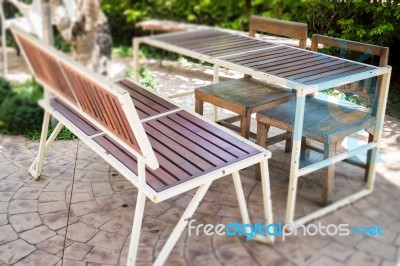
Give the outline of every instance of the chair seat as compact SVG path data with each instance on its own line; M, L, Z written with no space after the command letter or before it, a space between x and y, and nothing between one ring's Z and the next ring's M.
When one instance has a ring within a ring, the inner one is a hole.
M179 108L152 93L150 99L145 90L128 81L123 81L118 84L124 84L125 88L129 88L134 104L147 102L153 108L159 110L151 116L157 115L156 118L145 121L143 125L160 165L159 169L153 170L146 167L146 182L150 187L159 192L229 165L260 153L260 151L218 128L183 110L177 110L171 114L170 110ZM137 159L109 136L105 134L92 137L95 142L137 175ZM101 133L97 128L59 100L53 100L51 105L89 136ZM139 111L147 119L152 118ZM164 112L168 112L163 117L159 114ZM166 109L161 111L161 106Z
M246 115L246 110L250 110L253 113L287 101L288 97L295 95L291 90L285 90L275 87L252 78L240 78L242 79L237 79L225 81L218 83L196 88L195 93L195 98L232 111L242 115Z
M314 98L306 98L303 128L303 136L326 144L330 144L360 130L372 127L375 123L375 118L367 112L363 111L361 107L351 104L345 106ZM257 120L271 126L276 126L292 133L295 116L295 111L296 105L294 99L286 103L257 113Z

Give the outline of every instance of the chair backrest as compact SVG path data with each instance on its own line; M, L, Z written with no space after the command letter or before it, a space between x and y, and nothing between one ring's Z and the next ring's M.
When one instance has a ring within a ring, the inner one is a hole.
M31 4L29 4L29 5L17 0L7 0L14 5L29 22L31 28L30 31L36 35L42 40L44 35L43 30L43 26L42 9L41 0L33 0Z
M150 168L155 169L159 166L155 155L131 98L128 92L116 84L111 83L103 77L92 72L88 69L40 40L13 26L11 29L23 53L26 60L38 82L42 84L45 89L49 90L56 95L80 114L126 149L143 160Z
M357 52L362 54L359 61L364 61L373 57L374 56L379 56L379 67L387 66L388 62L389 52L389 48L375 45L357 42L323 35L314 34L312 37L311 51L317 51L320 44L331 47L339 48L341 55L339 56L345 57L346 52L349 51ZM363 82L362 86L360 86L361 82L357 82L346 85L341 86L334 88L341 91L346 92L352 93L365 98L369 98L372 102L376 102L377 96L374 88L379 88L380 78L368 79ZM377 109L375 105L373 109Z
M290 21L263 17L257 16L253 16L250 18L249 29L249 34L251 37L255 37L256 32L262 32L292 38L299 39L299 47L305 49L307 44L307 24L305 23L294 22Z

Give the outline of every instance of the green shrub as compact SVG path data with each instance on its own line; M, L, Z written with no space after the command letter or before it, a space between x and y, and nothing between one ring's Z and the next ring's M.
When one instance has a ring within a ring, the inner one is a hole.
M43 111L37 104L38 96L40 93L38 86L33 86L28 82L26 87L18 87L19 91L15 90L11 91L4 100L1 105L0 112L0 128L4 133L15 134L25 134L30 131L35 131L40 130L43 115Z
M0 76L0 107L2 103L11 91L11 85L9 81L4 78L5 77Z
M141 67L139 71L140 77L140 83L146 87L155 90L157 87L157 81L156 79L150 72L147 68ZM127 69L124 76L129 78L134 79L134 72L132 67L131 67Z

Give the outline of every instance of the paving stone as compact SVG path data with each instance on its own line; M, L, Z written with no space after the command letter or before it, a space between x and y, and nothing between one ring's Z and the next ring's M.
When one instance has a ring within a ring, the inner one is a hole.
M161 214L158 218L161 220L166 221L164 222L176 224L177 220L178 222L184 210L182 208L178 208L174 207L164 212L166 213Z
M99 247L94 247L86 256L84 260L84 261L89 262L105 264L115 264L117 263L119 259L120 251L116 250L111 250Z
M83 222L91 226L91 227L98 228L109 221L110 220L114 217L117 218L112 213L104 211L97 211L81 216L79 219ZM105 231L109 231L111 230L107 230Z
M324 265L335 266L339 266L343 265L343 263L333 259L329 257L323 256L310 263L309 265L312 266L319 266Z
M86 266L86 263L84 262L73 260L64 259L62 265L63 266Z
M0 202L3 201L4 201L8 202L12 197L14 193L12 192L0 192Z
M97 201L88 201L86 202L82 202L71 204L71 211L77 216L81 216L86 214L91 213L100 209L96 202Z
M9 180L4 180L0 181L0 191L3 192L14 192L18 190L23 184L22 182L18 182Z
M37 244L57 234L46 226L40 226L24 232L19 235L20 237L26 241L31 244Z
M65 193L61 192L51 192L43 191L39 197L39 202L48 202L61 201L65 201Z
M65 238L63 236L59 235L56 235L38 244L36 247L47 252L47 253L56 254L64 248L64 242ZM66 244L70 244L70 241L69 243Z
M115 191L120 191L132 189L133 185L130 181L124 180L125 181L111 182L112 189Z
M64 253L64 257L67 259L69 259L77 261L81 261L86 255L93 247L90 245L83 243L78 242L74 242L65 249Z
M79 182L75 181L74 184L73 189L75 194L76 193L91 192L92 190L92 183L88 182Z
M0 245L0 260L6 263L7 264L11 264L16 262L25 257L36 249L34 246L29 244L21 239L17 239L17 240L3 244Z
M358 251L359 252L355 252L346 262L347 265L351 266L355 265L372 266L376 266L380 265L381 261L381 259L379 256L375 256L371 255Z
M0 225L3 225L8 224L7 214L0 214Z
M112 195L102 196L98 196L96 197L96 201L100 207L100 208L105 209L105 210L118 208L122 206L127 202L114 194Z
M62 259L56 256L45 252L41 250L37 250L32 253L28 256L14 265L18 266L29 265L55 265Z
M100 229L105 231L112 232L116 232L121 234L128 235L131 233L132 227L132 222L129 220L123 218L115 217L100 227Z
M367 238L367 239L361 242L356 246L359 250L372 254L376 256L380 256L387 259L392 260L394 260L396 255L396 249L395 247L380 241L376 240L372 238Z
M13 199L38 199L38 198L42 191L40 189L32 187L22 187L14 194Z
M202 261L215 260L216 258L211 248L206 248L192 247L188 246L185 250L186 257L189 261L194 262ZM217 256L221 256L220 252ZM221 254L222 253L225 252L225 250L222 252L221 250ZM218 252L217 249L216 252Z
M400 232L397 236L396 240L395 240L394 244L400 247Z
M398 262L395 261L383 260L381 266L398 266Z
M0 202L0 213L7 213L8 209L7 211L9 203L7 202Z
M293 262L297 264L306 264L310 262L316 258L317 256L317 252L313 249L306 245L298 241L294 241L288 242L290 241L284 241L286 242L281 242L276 245L275 248L288 259Z
M96 197L98 196L102 196L109 195L113 194L114 192L109 182L93 182L92 185L93 192Z
M99 231L88 243L89 244L96 247L100 247L117 250L117 249L121 249L127 237L126 235L123 235L112 232L103 231Z
M0 245L10 242L17 239L18 237L18 236L12 228L11 225L7 225L0 226Z
M103 172L91 171L92 172L87 172L80 181L87 182L108 182L109 180L108 174L107 172Z
M321 253L325 254L339 261L344 261L353 253L353 249L352 249L337 242L333 242L321 250Z
M52 213L46 214L41 216L44 224L53 230L58 230L66 226L67 225L68 215L68 211L63 211L61 212ZM69 219L70 224L75 222L78 220L77 217L71 215Z
M38 205L36 200L14 200L10 202L8 209L8 213L12 215L12 214L29 213L33 212L37 212L38 208L37 205Z
M67 238L71 239L72 240L82 242L86 242L94 236L99 230L91 227L81 222L78 222L73 224L68 227Z
M10 222L15 231L19 233L33 228L38 226L42 224L42 220L40 218L39 214L36 212L32 213L30 213L18 214L10 216Z
M68 189L66 188L71 185L71 183L70 181L52 180L51 180L48 185L43 189L46 191L51 191L55 192L56 191L60 192L64 192Z
M39 213L42 215L50 213L58 212L68 210L68 207L64 201L56 201L52 202L39 202L38 207Z
M92 193L90 192L76 193L74 192L72 196L72 200L70 197L71 197L71 194L67 194L66 199L67 202L70 202L71 199L71 203L75 203L89 201L94 200L94 197Z

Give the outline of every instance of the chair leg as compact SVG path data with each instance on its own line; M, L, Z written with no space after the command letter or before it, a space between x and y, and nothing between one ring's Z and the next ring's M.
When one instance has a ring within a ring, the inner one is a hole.
M38 180L41 174L42 167L43 163L44 155L46 151L46 141L47 137L50 118L50 113L46 111L45 111L42 128L41 136L38 153L37 157L32 164L29 169L29 173L33 176L35 180ZM49 143L51 144L52 143L54 139L49 138ZM58 135L52 133L52 137L54 138Z
M334 185L335 165L333 164L323 169L323 192L322 196L323 200L323 205L328 205L330 202L330 196L331 198L332 190ZM334 155L336 154L336 143L333 143L329 144L324 144L324 159L326 159L330 158Z
M269 133L270 126L266 124L259 121L257 121L257 139L256 143L262 147L265 148L267 148L268 142L268 131ZM260 166L258 165L256 165L255 174L256 180L261 180L261 175Z
M249 112L247 112L246 115L241 117L241 136L247 139L249 139L250 128L251 120L251 113Z
M310 140L304 137L302 137L301 148L301 154L300 158L303 159L309 158L310 154L310 150L306 147L309 146L310 146Z
M289 138L287 138L285 142L285 152L287 153L291 152L292 141L291 137ZM291 132L286 132L289 133Z
M369 173L370 165L371 164L372 152L370 149L367 153L366 163L365 168L365 172L364 181L367 182ZM371 133L369 133L368 138L368 143L372 142L374 137L375 136Z
M203 115L203 111L204 101L200 100L196 98L195 103L195 112L201 115Z
M142 223L146 198L145 194L139 189L138 194L135 211L130 242L127 265L132 266L134 266L136 262L136 259L138 247L140 236L141 227Z
M193 197L185 211L181 217L177 224L160 253L157 259L155 260L154 265L156 266L160 265L164 265L165 261L175 245L194 213L206 193L212 182L208 182L200 186Z

